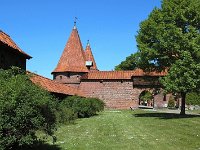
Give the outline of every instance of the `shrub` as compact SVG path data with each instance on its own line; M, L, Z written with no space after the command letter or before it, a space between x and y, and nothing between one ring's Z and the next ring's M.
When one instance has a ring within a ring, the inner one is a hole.
M174 108L175 106L175 100L173 96L170 96L169 99L168 104L168 108Z
M63 101L59 103L58 103L56 115L57 121L58 124L62 124L73 123L74 121L77 117L76 113L74 111L70 105L69 106L68 101Z
M67 98L61 102L68 108L69 108L73 109L74 113L80 118L82 118L89 117L94 115L98 112L102 111L104 108L104 104L105 106L104 102L96 98L87 98L76 96L72 96Z
M20 146L33 144L36 140L35 132L38 130L43 130L47 134L52 135L56 120L55 113L55 105L54 100L47 91L43 90L39 87L33 84L32 83L27 75L19 69L15 68L8 70L0 70L0 130L0 149L11 149L11 148L15 149Z
M190 92L192 93L188 93L186 96L186 104L189 105L200 105L200 94L195 92Z

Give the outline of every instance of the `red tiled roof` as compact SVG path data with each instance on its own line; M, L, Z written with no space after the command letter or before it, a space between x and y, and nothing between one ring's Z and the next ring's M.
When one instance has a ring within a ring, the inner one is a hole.
M38 85L50 92L63 94L68 95L75 95L84 96L82 92L81 94L81 91L76 88L70 87L64 84L58 82L54 80L49 79L34 73L28 72L27 70L27 74L30 74L31 76L30 78L33 83Z
M88 72L88 70L86 66L85 65L85 56L84 52L80 39L78 32L76 28L75 27L72 31L72 32L65 47L61 57L58 63L56 68L55 69L52 73L57 72Z
M160 72L162 73L156 72L144 72L144 71L140 69L135 69L137 70L127 71L102 71L94 72L90 72L84 75L83 75L81 79L131 79L134 75L134 77L147 76L165 76L166 74L166 72Z
M92 61L93 65L92 63L92 67L90 67L90 70L93 71L98 71L95 60L92 53L91 48L89 44L89 42L86 47L85 54L86 61Z
M33 58L27 54L19 48L15 42L10 38L10 36L5 33L1 30L0 31L0 42L1 42L6 45L12 48L18 52L22 54L28 59Z

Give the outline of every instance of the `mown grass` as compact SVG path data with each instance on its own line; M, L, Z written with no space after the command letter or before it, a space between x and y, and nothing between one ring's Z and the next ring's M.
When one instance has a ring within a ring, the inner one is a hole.
M78 119L75 124L69 125L64 125L58 128L56 133L57 139L56 145L62 150L66 149L73 150L200 150L200 116L192 115L181 116L177 114L160 113L151 111L136 110L134 111L115 111L117 110L109 111L107 110L94 117L83 119ZM49 138L47 143L51 144L53 140Z

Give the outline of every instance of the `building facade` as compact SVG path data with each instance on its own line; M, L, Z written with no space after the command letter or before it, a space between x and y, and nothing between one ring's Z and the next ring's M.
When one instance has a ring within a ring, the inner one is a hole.
M26 70L26 60L32 58L32 57L27 54L19 48L15 42L11 39L9 35L0 30L0 68L4 69L8 69L12 66L16 66L24 70Z
M157 108L166 107L170 95L164 95L162 88L158 81L158 78L165 75L165 72L157 73L155 72L147 73L140 69L133 70L127 71L99 71L96 64L89 42L88 43L85 50L83 49L79 34L75 24L63 52L58 63L56 67L52 73L53 79L59 82L70 86L75 87L81 91L86 97L95 97L103 100L108 108L121 109L137 108L140 107ZM152 94L152 98L149 102L141 103L141 94L145 92L149 92Z

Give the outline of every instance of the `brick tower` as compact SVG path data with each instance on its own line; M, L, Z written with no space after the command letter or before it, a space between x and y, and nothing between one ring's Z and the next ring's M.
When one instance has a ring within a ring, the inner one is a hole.
M53 79L66 84L70 85L74 87L78 87L80 83L80 78L81 76L89 71L87 67L86 66L86 62L85 53L83 49L82 45L78 32L76 25L76 22L74 22L74 26L70 36L69 38L62 54L56 68L55 69L52 73L53 75Z

